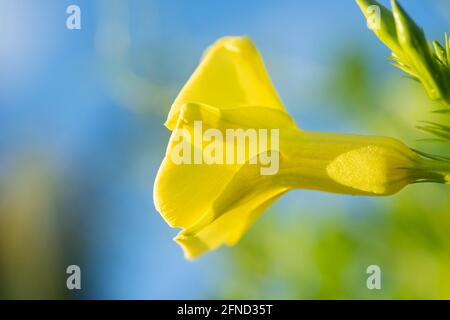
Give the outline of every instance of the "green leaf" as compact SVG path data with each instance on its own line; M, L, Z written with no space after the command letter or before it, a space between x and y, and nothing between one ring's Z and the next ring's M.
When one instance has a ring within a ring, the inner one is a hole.
M432 100L440 102L450 107L450 39L445 34L445 46L442 46L438 41L430 42L427 40L424 32L407 13L399 3L395 0L391 0L392 12L388 9L380 4L376 1L366 0L355 0L368 20L371 19L370 6L378 6L381 14L379 28L373 28L372 30L385 45L392 50L392 55L393 65L408 74L413 78L421 82L428 95Z

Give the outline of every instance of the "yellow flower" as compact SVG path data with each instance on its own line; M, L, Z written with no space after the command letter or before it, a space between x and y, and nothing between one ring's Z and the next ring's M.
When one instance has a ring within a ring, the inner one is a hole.
M282 104L270 80L258 52L248 37L224 37L207 50L200 64L179 94L172 106L165 126L173 131L165 156L155 180L154 193L155 206L170 226L184 229L174 239L183 247L186 258L194 258L225 243L231 245L237 243L245 232L265 209L285 192L297 188L311 189L344 194L377 196L393 194L410 183L422 180L440 182L445 181L448 165L423 159L398 140L386 137L374 137L305 131L298 128ZM223 138L240 129L245 139L239 142ZM255 147L251 139L265 137L264 142ZM228 161L228 151L232 152L232 160L236 160L243 145L240 161ZM266 135L251 135L255 131Z

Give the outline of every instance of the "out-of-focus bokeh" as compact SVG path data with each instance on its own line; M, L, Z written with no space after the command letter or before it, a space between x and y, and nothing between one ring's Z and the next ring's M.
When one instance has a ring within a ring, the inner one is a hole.
M60 0L0 0L0 298L110 298L114 299L233 298L450 298L450 187L439 185L413 185L394 196L384 198L352 197L300 190L289 193L268 210L236 247L224 247L193 262L184 260L181 250L171 239L178 231L169 227L154 209L152 197L153 182L170 135L163 125L172 100L195 67L205 48L218 38L227 35L249 35L259 48L274 83L287 108L301 127L311 130L333 131L394 136L421 150L443 153L439 145L418 140L427 136L414 128L419 120L431 120L433 106L420 86L389 65L389 52L368 29L359 8L353 1L232 1ZM400 1L431 38L442 39L450 24L450 6L448 0ZM82 272L82 290L66 289L66 267L79 264ZM382 269L382 290L368 290L366 267L375 264ZM72 4L81 7L81 30L66 29L67 7Z

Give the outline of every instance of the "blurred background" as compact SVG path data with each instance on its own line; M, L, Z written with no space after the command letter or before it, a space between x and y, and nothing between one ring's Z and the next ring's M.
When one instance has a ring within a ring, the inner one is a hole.
M299 190L289 193L268 210L237 246L221 248L193 262L186 261L180 248L171 239L178 231L169 227L154 209L152 197L153 182L170 135L163 124L171 103L196 66L204 49L218 38L227 35L249 35L259 48L274 83L287 108L299 125L304 129L394 136L421 150L449 155L439 144L421 141L428 136L414 128L419 120L432 120L431 110L435 108L419 85L391 67L387 59L390 53L368 29L359 8L353 1L222 1L70 0L50 1L0 0L0 298L137 299L186 299L209 298L284 299L450 298L450 190L448 186L425 184L409 186L397 195L385 198L354 197ZM450 24L450 1L403 0L402 4L431 39L442 39ZM66 287L66 267L73 264L79 265L82 273L82 290L69 291ZM382 290L368 290L366 268L374 263L382 269ZM71 3L81 7L81 30L68 30L66 9Z

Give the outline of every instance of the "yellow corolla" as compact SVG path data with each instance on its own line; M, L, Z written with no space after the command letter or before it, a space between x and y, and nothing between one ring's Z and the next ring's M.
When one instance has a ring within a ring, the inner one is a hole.
M410 183L421 181L446 182L449 178L448 163L424 159L398 140L386 137L375 137L306 131L299 129L282 104L269 78L257 49L248 37L226 37L219 40L207 50L200 64L179 94L172 106L165 124L172 132L165 156L157 175L154 187L154 202L157 209L170 226L184 229L174 239L183 247L186 258L194 258L225 243L231 245L235 244L264 210L281 195L294 188L311 189L344 194L381 196L395 193Z

